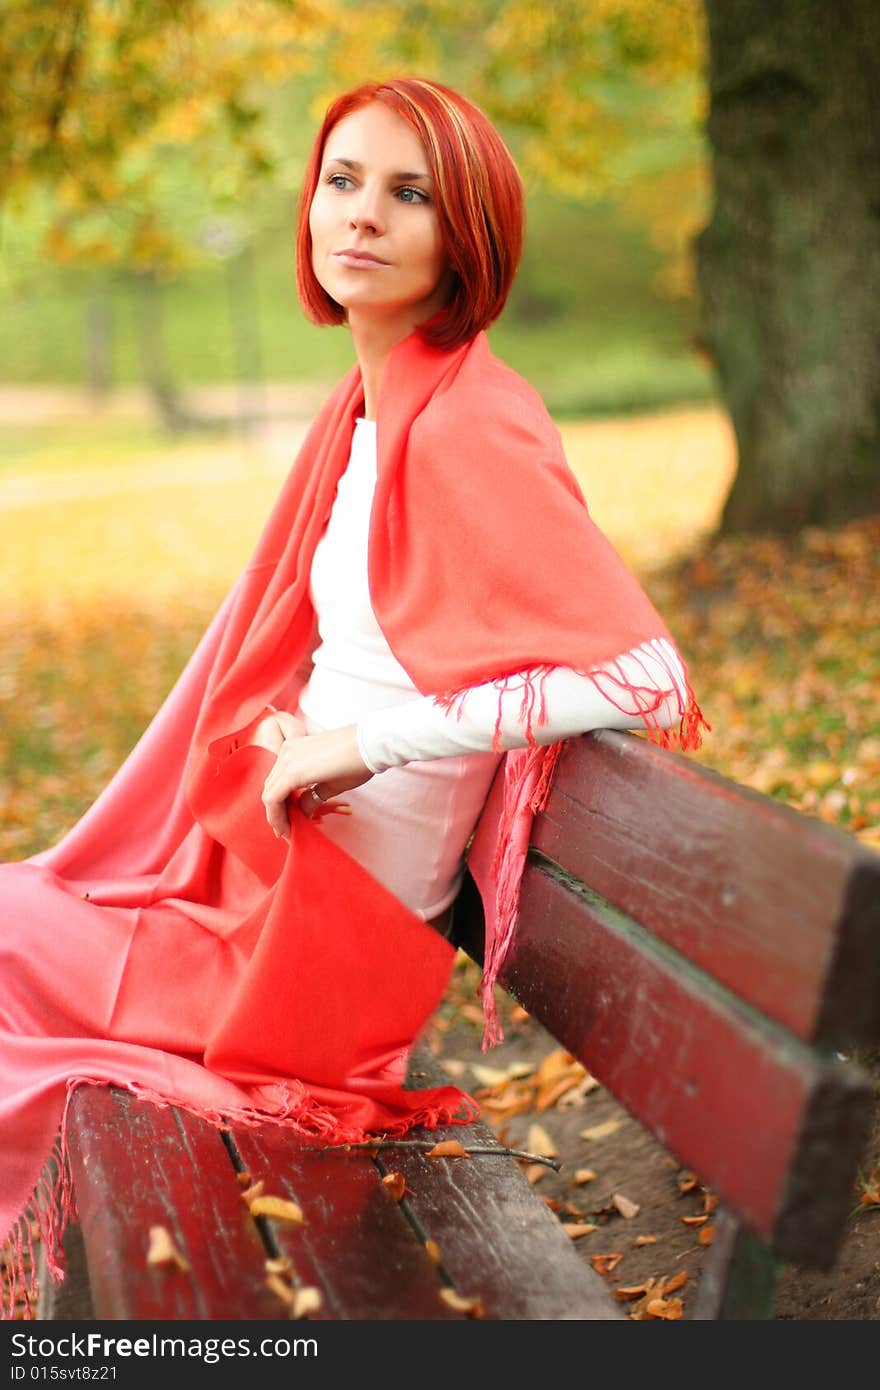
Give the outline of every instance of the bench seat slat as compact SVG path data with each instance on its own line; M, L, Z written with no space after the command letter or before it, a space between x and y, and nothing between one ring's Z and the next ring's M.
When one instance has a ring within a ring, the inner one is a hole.
M536 818L532 845L799 1037L838 1046L875 1042L880 1033L880 858L843 833L737 784L685 757L664 751L633 735L605 730L565 744L546 810Z
M292 1259L301 1284L320 1288L324 1304L315 1317L337 1319L458 1319L462 1316L441 1300L442 1279L397 1203L383 1187L378 1169L368 1150L328 1151L316 1142L303 1140L280 1127L268 1125L250 1129L231 1128L234 1145L253 1179L266 1178L266 1191L296 1201L309 1224L301 1227L270 1221L281 1251Z
M402 1173L408 1186L405 1201L418 1228L438 1245L443 1266L457 1292L480 1299L486 1318L508 1320L576 1319L611 1320L625 1317L618 1304L613 1303L600 1276L579 1256L558 1220L535 1194L515 1162L508 1157L430 1158L418 1151L388 1148L379 1154L383 1167ZM466 1148L499 1144L488 1125L478 1122L434 1131L414 1131L411 1137L458 1139ZM439 1084L442 1072L420 1057L419 1065L428 1067L430 1084Z
M241 1199L230 1158L217 1129L183 1112L138 1101L130 1092L102 1085L83 1085L72 1096L69 1118L69 1151L82 1236L88 1261L94 1315L101 1319L277 1319L278 1301L265 1287L265 1249ZM148 1265L149 1228L163 1225L190 1266L190 1271Z
M713 981L598 898L564 885L545 869L530 862L523 879L518 927L500 982L673 1152L735 1207L758 1234L773 1236L780 1253L805 1262L827 1263L836 1249L871 1114L872 1087L858 1072L832 1059L827 1061L718 987Z

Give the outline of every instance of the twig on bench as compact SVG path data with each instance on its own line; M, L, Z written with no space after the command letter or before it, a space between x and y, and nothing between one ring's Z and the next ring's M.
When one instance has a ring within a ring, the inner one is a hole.
M491 1155L504 1156L525 1160L533 1164L543 1164L558 1172L561 1167L561 1162L539 1154L501 1146L478 1146L468 1147L462 1146L465 1154L469 1156ZM393 1139L381 1140L321 1146L318 1151L322 1152L336 1150L363 1149L406 1148L429 1151L435 1147L438 1141L426 1141Z

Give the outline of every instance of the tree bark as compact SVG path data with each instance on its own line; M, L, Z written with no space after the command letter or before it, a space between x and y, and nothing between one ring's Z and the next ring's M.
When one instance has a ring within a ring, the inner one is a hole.
M706 0L710 107L707 132L711 148L715 193L713 216L695 244L703 317L702 338L713 357L737 439L740 466L722 518L722 530L793 530L805 523L832 523L880 507L880 4L873 0Z

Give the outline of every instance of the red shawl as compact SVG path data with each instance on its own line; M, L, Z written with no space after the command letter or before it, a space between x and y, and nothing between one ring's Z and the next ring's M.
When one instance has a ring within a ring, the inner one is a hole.
M155 1102L178 1104L216 1123L276 1121L335 1143L473 1116L475 1103L453 1086L413 1093L402 1090L409 1048L445 990L454 951L294 807L289 845L268 830L259 794L273 757L246 740L269 704L293 709L315 625L307 586L313 552L329 515L363 397L359 369L351 369L315 418L255 552L159 713L98 801L57 847L24 863L0 866L0 1139L4 1180L0 1211L0 1243L8 1231L21 1263L29 1236L25 1208L39 1212L50 1268L57 1270L58 1244L71 1200L66 1184L51 1190L40 1173L75 1085L117 1083ZM416 332L392 349L377 410L378 478L368 541L372 605L392 650L419 690L452 705L468 684L564 663L588 673L647 639L669 635L642 589L592 522L546 410L533 389L491 355L484 334L451 353L430 348ZM472 860L487 912L486 1003L493 1037L491 989L510 931L531 818L549 779L553 751L535 748L508 755L476 836ZM621 681L618 696L664 742L652 716L662 697ZM680 744L696 746L701 715L691 696L681 706ZM531 722L540 723L540 681L522 694Z

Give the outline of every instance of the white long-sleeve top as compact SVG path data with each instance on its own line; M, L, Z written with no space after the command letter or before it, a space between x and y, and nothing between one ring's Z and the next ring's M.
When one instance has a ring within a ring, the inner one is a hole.
M357 420L349 462L341 478L328 524L314 554L309 591L317 615L318 635L311 675L301 694L299 710L310 732L354 724L364 764L380 775L346 795L353 815L325 817L321 828L422 917L429 921L453 901L461 881L463 851L484 801L501 753L492 751L497 720L503 749L525 747L528 741L520 681L491 682L471 688L451 712L420 695L390 649L373 611L368 588L367 553L370 514L376 480L375 421ZM608 664L607 696L596 680L561 666L541 675L546 718L532 735L542 745L598 727L641 727L640 715L620 709L619 677L657 692L668 692L670 669L684 699L684 676L672 644L658 638ZM654 715L661 726L676 722L680 699L671 693Z

